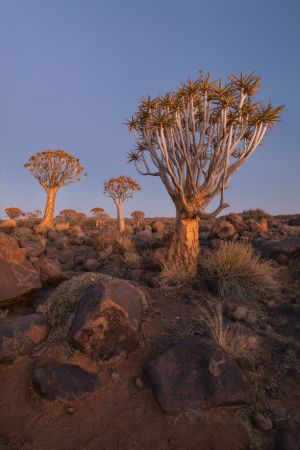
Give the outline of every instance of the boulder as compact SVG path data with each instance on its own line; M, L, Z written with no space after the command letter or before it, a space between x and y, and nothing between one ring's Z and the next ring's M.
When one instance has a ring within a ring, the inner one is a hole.
M223 240L223 239L227 239L231 237L236 233L236 229L232 223L228 221L223 219L215 223L213 227L211 232L212 236Z
M270 258L275 258L281 254L288 256L292 256L300 252L300 238L288 238L281 240L263 241L259 240L256 244L259 249L264 256Z
M8 262L0 258L0 307L7 307L19 301L22 296L42 287L40 278L38 273L29 261L25 261L21 263Z
M0 363L12 363L19 357L30 353L36 344L42 341L47 336L47 325L43 316L39 314L30 314L22 316L7 318L0 320Z
M55 261L46 257L42 257L35 266L40 272L40 276L43 284L56 284L65 278L65 276L58 263Z
M177 414L182 413L188 409L207 409L221 405L231 405L245 403L250 400L249 385L244 378L238 365L222 348L210 341L196 336L189 336L146 365L145 369L149 382L160 405L167 414Z
M17 263L22 263L26 258L27 253L26 249L20 247L18 240L14 237L10 236L3 232L0 232L0 257L8 262Z
M81 398L90 393L94 392L100 388L101 384L98 375L92 372L88 372L77 365L54 363L43 367L35 367L32 374L32 384L34 389L38 395L49 400L64 399L71 400Z
M300 425L292 427L282 430L280 430L277 435L275 442L275 450L299 450L300 446Z
M90 287L80 300L75 317L69 331L69 340L74 346L96 358L108 359L119 354L123 351L129 352L133 351L138 347L140 339L139 331L141 322L143 297L141 292L130 283L124 280L110 278L99 281L95 286Z
M159 220L154 221L151 225L152 231L153 232L163 232L165 231L165 227L164 223Z

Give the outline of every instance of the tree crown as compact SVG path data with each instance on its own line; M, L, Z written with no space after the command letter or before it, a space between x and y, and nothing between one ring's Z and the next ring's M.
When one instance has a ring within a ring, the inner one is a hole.
M260 78L254 74L244 75L241 71L239 75L230 75L225 84L220 81L212 81L209 75L200 74L199 78L180 85L175 92L169 92L165 95L154 98L142 97L138 110L127 123L129 130L134 134L136 146L129 154L129 162L133 162L139 174L160 177L177 208L187 217L215 217L226 205L224 201L224 193L234 172L246 161L262 141L266 132L278 122L281 114L285 109L283 105L274 107L271 102L267 105L254 101L253 97L260 85ZM220 195L220 205L210 216L204 212L205 207L216 195Z
M143 219L145 217L145 213L143 211L139 210L135 211L133 211L131 215L131 217L135 218L136 219Z
M53 150L46 149L31 156L26 164L24 165L37 180L46 191L52 189L58 189L63 186L79 181L87 175L79 159L61 149Z
M5 212L10 219L11 219L17 218L24 215L24 213L20 208L14 207L10 207L5 209Z
M120 177L111 178L104 183L104 193L108 196L112 198L115 203L123 203L127 199L132 197L135 192L141 189L140 185L135 180L128 176L118 176Z

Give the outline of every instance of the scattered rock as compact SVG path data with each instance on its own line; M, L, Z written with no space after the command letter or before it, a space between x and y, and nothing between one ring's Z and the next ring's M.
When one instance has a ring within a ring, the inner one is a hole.
M135 381L135 384L138 389L142 389L144 386L144 384L141 378L139 377L137 377Z
M238 365L224 350L210 341L196 336L189 336L146 365L145 371L159 404L166 413L171 414L181 413L189 408L194 409L206 409L221 405L226 405L244 403L249 401L250 395L248 383L244 378Z
M232 313L232 318L239 321L242 321L246 319L248 312L247 308L242 306L238 306Z
M88 372L77 365L55 363L42 367L35 367L32 374L32 381L33 387L39 396L50 400L63 399L71 400L81 398L90 393L94 392L100 388L101 384L98 376L96 373Z
M30 353L36 344L42 341L47 336L47 325L43 316L39 314L28 314L23 316L0 319L0 363L12 363L16 360L18 356L22 356Z
M272 430L273 426L272 421L268 418L262 414L258 412L257 412L253 415L252 419L253 423L256 427L259 430L264 432Z
M66 278L58 263L55 261L46 257L42 257L39 261L35 266L36 268L40 270L40 274L43 284L56 284L60 281Z

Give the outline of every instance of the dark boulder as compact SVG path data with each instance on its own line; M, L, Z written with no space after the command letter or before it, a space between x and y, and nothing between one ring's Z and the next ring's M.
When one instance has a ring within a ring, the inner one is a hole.
M300 427L298 426L299 427L293 426L295 427L288 428L284 430L279 431L275 441L275 450L299 450L300 446Z
M30 314L22 316L7 318L0 320L0 363L12 363L19 357L30 353L36 344L42 341L47 336L47 325L43 316L39 314Z
M94 392L100 388L101 384L98 376L96 373L88 372L77 365L55 363L42 367L35 367L32 374L32 384L34 389L38 395L49 400L64 399L71 400L81 398L90 393Z
M171 414L181 413L188 409L207 409L221 405L229 405L245 403L250 400L250 395L248 383L244 378L238 365L222 348L210 341L196 336L189 336L146 365L145 369L149 382L160 405L165 412Z
M87 353L96 358L108 359L119 354L123 351L129 352L133 351L138 347L140 339L139 332L142 314L142 306L143 297L141 291L125 280L110 278L101 281L87 290L80 300L75 317L69 331L69 339L71 343L82 351Z

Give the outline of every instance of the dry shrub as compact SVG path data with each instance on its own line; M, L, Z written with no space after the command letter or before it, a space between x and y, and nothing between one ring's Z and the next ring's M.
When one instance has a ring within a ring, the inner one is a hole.
M255 336L247 334L239 324L227 324L224 319L222 306L220 303L211 308L207 306L200 309L205 320L208 330L214 341L228 353L234 359L243 357L244 358L248 358L252 356L253 350L257 348L258 342Z
M161 258L159 262L160 266L161 266L160 283L163 287L171 287L169 286L177 287L183 285L185 285L188 281L185 271L179 269L178 266L168 264L165 259Z
M141 262L141 258L139 254L135 251L134 250L125 251L125 252L123 256L123 261L127 264L129 265L140 266Z
M257 221L257 220L266 219L270 219L271 217L268 213L261 209L257 208L258 209L253 209L245 210L242 212L242 216L244 220L246 220L253 219Z
M56 231L59 232L63 232L69 229L70 227L69 222L63 222L61 223L57 223L55 226Z
M53 227L42 224L38 224L34 229L37 234L42 235L46 235L49 229L53 229L51 228Z
M202 267L204 278L217 293L221 298L226 299L238 300L258 298L275 293L278 289L278 283L276 279L276 270L269 261L264 261L253 253L253 249L250 244L235 242L223 242L220 248L210 257L203 261Z
M17 225L17 221L14 219L7 219L0 222L0 229L4 230L5 231L13 230L15 229Z

